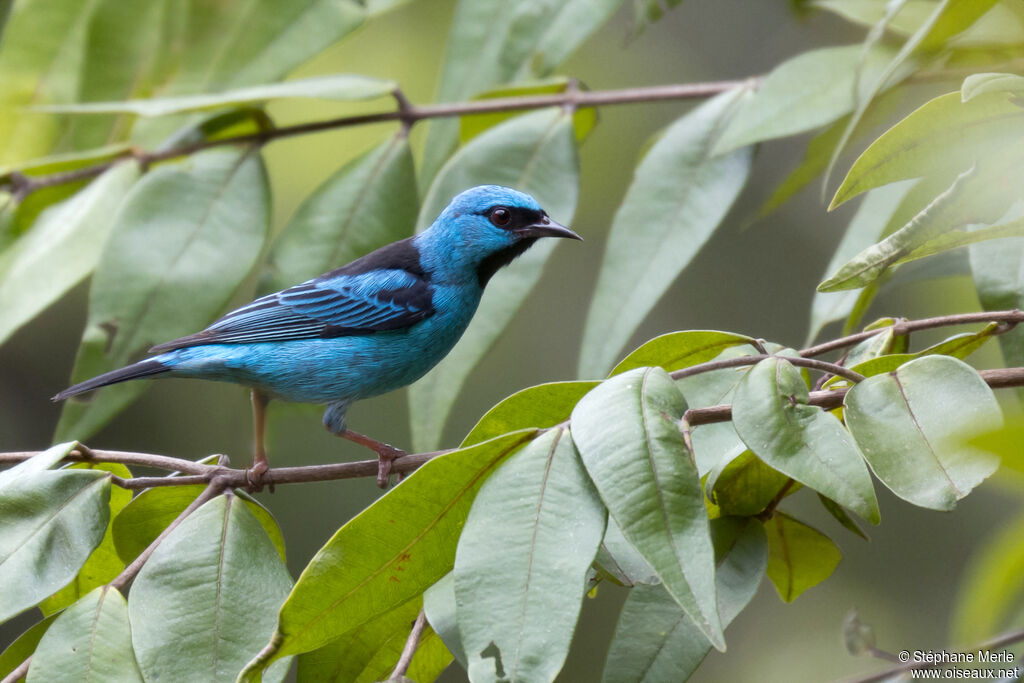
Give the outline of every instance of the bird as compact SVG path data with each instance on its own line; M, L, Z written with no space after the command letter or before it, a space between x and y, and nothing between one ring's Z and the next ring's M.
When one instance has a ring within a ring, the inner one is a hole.
M56 402L112 384L135 379L175 377L225 381L247 386L251 392L254 437L253 462L246 475L249 490L261 490L269 465L264 442L266 408L270 399L327 405L322 419L327 431L373 450L378 456L377 486L387 489L392 461L406 452L348 428L346 415L351 403L402 388L423 376L452 349L471 321L490 278L543 237L582 239L575 231L552 220L531 195L499 185L479 185L457 194L427 229L411 237L393 242L334 270L278 292L268 294L224 315L202 331L152 347L148 352L158 354L69 387L51 398Z

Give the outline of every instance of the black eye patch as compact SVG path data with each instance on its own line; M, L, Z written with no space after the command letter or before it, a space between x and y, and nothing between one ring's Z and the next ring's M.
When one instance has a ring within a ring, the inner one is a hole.
M479 213L489 219L493 225L505 230L513 230L541 223L546 215L542 211L520 207L498 205Z

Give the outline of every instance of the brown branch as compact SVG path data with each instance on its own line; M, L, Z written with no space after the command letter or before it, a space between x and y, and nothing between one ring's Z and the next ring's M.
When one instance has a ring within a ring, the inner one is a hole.
M391 681L401 680L407 672L414 656L420 640L426 626L426 620L425 611L421 609L414 623L409 636L394 670L388 680Z
M32 177L16 171L5 177L6 185L19 199L41 188L93 178L126 159L134 159L145 168L151 164L193 154L213 147L244 144L262 145L274 140L347 127L397 121L407 130L417 122L430 119L499 112L522 111L556 106L574 109L623 104L701 98L706 98L737 87L755 87L761 82L761 76L740 80L678 84L587 92L571 87L560 94L497 98L465 102L413 106L398 89L393 93L398 107L394 110L316 121L269 129L247 134L203 141L159 151L130 150L112 160L70 171Z
M106 462L142 466L170 471L177 471L189 474L203 475L216 465L206 465L189 460L160 455L143 453L89 449L83 446L79 446L70 452L63 460L67 462ZM37 450L28 452L8 452L0 453L0 464L15 464L23 461L39 453Z
M23 661L23 662L0 681L0 683L16 683L26 677L30 666L32 657L30 656Z
M876 673L854 678L846 679L843 683L876 683L902 673L917 669L930 669L945 666L946 662L908 662ZM959 651L956 653L976 653L981 650L996 650L1020 642L1024 641L1024 630L1019 630L1006 633L978 646Z
M670 376L677 380L715 370L724 369L753 365L773 356L769 354L759 354L757 355L743 356L704 363L672 372ZM775 356L796 365L843 377L855 383L862 381L864 376L840 365L803 357Z

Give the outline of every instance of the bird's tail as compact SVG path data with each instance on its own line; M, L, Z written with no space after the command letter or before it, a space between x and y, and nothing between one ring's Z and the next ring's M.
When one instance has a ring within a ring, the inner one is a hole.
M70 397L96 389L100 387L134 379L152 376L166 372L171 368L154 359L146 359L128 366L108 372L70 387L55 395L51 400L55 402L61 401Z

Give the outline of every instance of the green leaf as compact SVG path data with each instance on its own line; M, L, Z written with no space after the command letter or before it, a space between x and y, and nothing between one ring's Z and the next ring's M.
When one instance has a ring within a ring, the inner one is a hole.
M269 226L269 185L259 153L252 150L216 149L193 155L180 164L159 166L135 185L120 207L91 287L89 317L71 378L77 382L127 364L151 345L199 330L220 313L256 262ZM131 381L104 389L87 402L74 399L66 403L57 428L58 435L73 434L85 439L141 394L147 384Z
M1004 5L996 4L973 24L951 40L951 44L960 47L975 45L987 45L1020 42L1021 22L1014 10ZM874 26L885 16L891 3L886 0L817 0L813 5L836 13L850 21L865 26ZM901 36L910 36L925 23L937 4L932 0L906 0L886 25L886 30Z
M576 403L589 391L600 383L595 381L591 382L579 381L577 382L553 382L526 388L509 396L493 407L481 418L462 442L461 447L467 447L509 432L530 427L540 429L552 427L568 419Z
M610 377L638 367L660 367L669 372L689 367L715 359L723 350L736 346L756 343L753 338L739 334L707 330L690 330L665 334L648 341L624 358L611 372Z
M72 580L102 539L109 519L110 478L106 473L95 470L26 471L0 480L0 518L5 532L0 537L0 584L5 587L0 593L0 623L39 602Z
M511 3L500 0L462 0L457 4L448 39L446 54L436 101L457 103L500 84L548 76L560 64L592 33L610 17L623 0L533 0ZM432 122L424 154L421 177L430 182L457 145L460 124L457 118Z
M456 614L456 602L454 578L454 574L450 572L423 593L423 609L429 624L442 640L447 648L464 669L468 666L465 652L461 641Z
M809 391L798 369L783 359L773 357L761 361L747 373L737 389L733 402L733 422L737 432L745 444L770 467L827 496L875 524L880 520L878 505L868 470L853 440L838 419L815 406L808 405Z
M55 116L24 112L25 107L46 102L70 102L76 99L79 82L78 64L81 60L88 19L95 7L95 3L79 0L54 0L50 2L22 2L15 5L4 27L2 48L0 52L0 165L15 164L50 153L61 132L61 121Z
M53 615L35 624L24 632L5 649L0 656L0 676L6 677L18 667L25 660L32 655L42 637L55 619L57 615ZM22 676L15 683L26 680Z
M455 592L460 640L467 655L469 676L475 681L526 680L553 680L563 665L574 632L584 596L587 572L604 535L606 512L580 461L567 429L554 427L506 460L483 485L472 506L457 547L454 570Z
M275 615L293 583L278 553L256 518L237 497L229 493L212 499L190 515L161 542L134 580L128 603L132 637L140 668L148 680L234 681L244 663L256 654L273 631ZM282 680L288 667L280 665L266 675L268 680Z
M79 446L78 442L72 441L55 445L10 468L0 471L0 491L16 486L16 480L27 475L33 474L53 469L58 464L73 450Z
M567 76L555 76L549 78L510 84L490 89L473 97L473 101L485 101L490 99L562 94L568 91L572 82ZM463 145L476 136L494 126L521 114L521 111L511 110L465 115L460 117L460 129L459 142ZM573 115L575 134L578 141L583 141L597 123L597 108L585 107L576 110Z
M189 486L170 486L156 487L144 490L138 495L113 519L112 534L117 552L122 561L127 564L132 561L158 537L160 533L192 503L205 487L201 485ZM241 499L266 532L283 562L285 558L285 548L283 536L272 514L258 502L243 492L236 491L235 495Z
M125 568L125 563L119 558L113 541L112 526L113 520L132 499L132 491L112 485L109 502L109 517L111 521L106 528L102 541L89 557L73 581L41 603L40 608L44 615L48 616L70 605L96 588L112 581ZM84 462L69 465L67 469L82 469L109 472L123 479L130 479L132 474L124 464Z
M13 171L19 171L28 175L43 175L74 170L84 167L106 162L125 157L132 147L126 143L114 143L109 145L76 151L59 153L29 160L24 162L0 168L0 175L7 176Z
M966 77L961 87L961 102L967 102L980 95L994 92L1018 95L1024 93L1024 76L1008 73L990 73L975 73Z
M844 508L834 501L818 492L817 496L819 500L832 517L835 519L845 528L866 541L871 540L853 518L846 512Z
M706 639L686 613L675 603L662 585L639 585L631 590L619 619L606 662L603 681L610 683L685 681L701 663L711 648ZM764 530L760 522L750 519L722 518L711 521L718 566L716 580L723 625L727 626L752 599L764 575L767 562L767 547Z
M1024 308L1024 238L1014 238L997 242L988 242L971 245L969 251L971 269L978 298L985 311ZM1024 366L1024 327L1019 326L1000 335L998 339L1006 366ZM1018 397L1024 397L1024 391L1018 389Z
M897 263L902 264L956 249L973 244L993 240L1024 236L1024 219L1018 219L1004 223L975 229L968 232L956 231L946 232L928 240L900 258Z
M751 97L740 106L717 142L714 153L719 154L770 139L801 133L830 123L853 110L856 104L855 89L858 83L874 83L894 55L894 51L887 46L875 45L865 54L862 44L813 49L800 54L775 67Z
M721 624L715 600L714 559L704 499L696 469L677 423L687 408L684 398L667 374L659 368L634 369L605 381L580 400L572 415L572 433L584 463L605 504L625 536L657 572L667 589L710 641L719 649L724 649Z
M712 157L716 135L747 92L740 88L715 97L672 124L642 159L624 200L614 218L594 296L589 309L580 356L579 374L584 377L603 376L643 319L724 218L747 179L752 156L750 148Z
M270 84L250 86L209 95L194 95L113 102L95 102L38 106L39 111L70 114L94 114L127 113L150 117L264 103L276 99L300 98L351 101L374 99L391 94L398 86L393 82L354 74L333 74Z
M913 185L913 181L904 181L875 189L867 194L858 208L825 270L825 274L837 272L840 267L868 248L879 239L885 227ZM812 342L829 322L846 318L855 310L859 296L857 291L825 292L815 291L812 303L807 342Z
M424 230L457 193L475 185L496 184L517 188L534 196L553 218L564 224L572 220L578 194L578 161L571 116L559 109L546 109L520 116L492 128L473 139L454 156L438 174L424 200L417 227ZM440 444L443 428L453 403L469 373L500 335L538 281L545 263L558 240L542 240L519 259L493 277L471 324L451 353L409 390L410 415L414 448L418 451L431 450Z
M607 523L605 534L595 559L595 567L609 579L620 585L630 587L640 584L660 584L661 580L651 566L629 542L614 519L609 517Z
M893 80L898 80L915 68L914 57L938 51L948 39L963 31L995 4L996 0L939 0L932 12L921 25L906 41L880 76L864 90L857 93L858 103L840 141L835 150L826 173L826 183L839 156L852 136L854 130L877 94ZM839 205L834 197L832 207Z
M820 284L817 289L822 292L833 292L839 290L860 288L876 280L886 272L888 268L915 249L946 232L963 225L974 213L969 209L964 211L963 200L977 184L974 180L975 171L973 167L959 176L949 188L939 195L907 224L881 241L866 248L839 268L835 273Z
M1018 624L1024 608L1024 517L1018 517L1001 523L972 553L957 595L953 620L955 642L980 642L996 636Z
M55 681L116 681L128 683L143 680L133 652L127 605L119 590L100 585L59 615L43 636L33 656L27 678L28 683Z
M848 392L844 400L847 425L876 476L898 496L919 506L942 510L952 509L957 502L998 468L998 457L969 444L972 435L998 428L1002 423L1001 412L992 391L975 370L961 361L948 356L929 355L903 365L893 373L871 377L859 383Z
M267 289L279 290L338 267L389 243L412 234L418 205L414 164L407 137L400 133L374 149L344 165L314 191L297 210L274 245L271 258L272 276Z
M434 458L337 531L307 566L279 613L277 632L268 646L247 666L242 680L255 680L258 672L270 662L285 655L311 651L414 598L452 569L458 536L479 487L498 464L535 436L535 430L523 430Z
M418 599L412 599L390 611L354 629L323 647L298 656L298 683L325 683L372 682L385 680L394 668L408 637L410 628L417 617L422 602ZM452 658L437 635L429 627L421 638L407 675L415 681L433 681Z
M705 486L708 497L719 509L722 515L754 516L763 511L789 482L789 477L767 466L749 450L744 449L737 457L730 459L723 459L708 475Z
M117 164L71 198L47 208L29 231L0 256L0 307L4 312L0 325L0 343L90 274L95 266L112 225L109 218L117 209L125 195L139 176L138 165L129 162Z
M769 551L767 566L767 574L783 601L792 602L805 591L828 578L833 572L841 559L842 554L831 539L815 529L784 513L776 512L765 525Z
M868 147L855 162L833 198L830 209L867 190L897 181L936 173L940 169L955 169L955 173L960 173L980 159L1000 155L1009 140L1017 139L1024 125L1024 110L1010 101L1005 94L993 93L978 96L966 103L962 102L960 93L954 92L930 100L887 131ZM934 140L946 140L946 144L935 146Z

